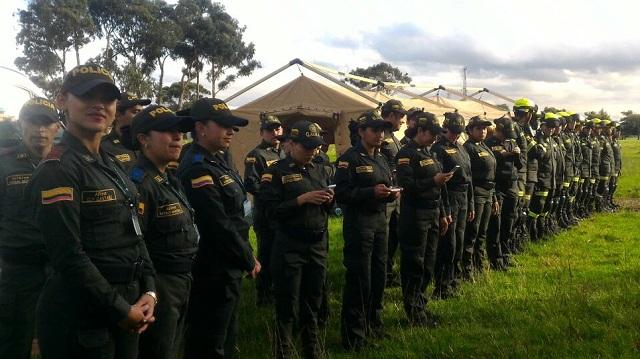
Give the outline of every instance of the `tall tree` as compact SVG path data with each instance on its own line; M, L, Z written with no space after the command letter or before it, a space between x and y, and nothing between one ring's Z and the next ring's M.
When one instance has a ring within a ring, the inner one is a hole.
M593 111L585 112L584 114L586 119L589 120L595 118L597 118L603 120L611 120L611 118L609 114L603 109L599 110L601 111Z
M411 83L412 80L407 73L402 71L398 68L384 62L382 62L375 65L373 65L367 68L357 68L354 70L350 71L350 74L384 82ZM372 84L366 82L352 79L348 79L348 82L362 89Z
M21 29L16 37L16 43L22 47L23 56L16 58L15 65L29 76L33 82L44 90L50 96L54 95L66 70L68 52L74 52L76 64L80 64L80 49L85 45L95 36L97 29L87 9L88 5L87 0L35 0L28 4L27 9L18 11L17 13Z
M168 86L163 87L163 104L174 110L178 110L182 107L189 107L191 103L195 101L200 97L199 94L210 95L210 93L206 88L202 86L198 89L196 88L196 84L191 82L186 85L184 90L181 82L175 82Z
M206 45L207 32L214 31L204 9L211 4L210 0L179 0L175 8L175 14L178 24L182 30L183 34L182 40L178 42L174 50L174 55L182 59L185 65L182 70L181 85L181 95L179 99L178 108L181 108L184 97L189 83L194 79L196 80L196 96L199 96L200 82L200 74L204 67L205 55L203 49Z
M634 135L640 140L640 114L633 113L630 109L629 111L625 111L621 112L623 116L621 119L621 128L622 132L625 136Z

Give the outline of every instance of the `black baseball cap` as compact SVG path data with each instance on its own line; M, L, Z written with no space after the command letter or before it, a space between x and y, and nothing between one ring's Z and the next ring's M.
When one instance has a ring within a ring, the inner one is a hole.
M113 77L108 70L98 65L85 64L73 68L64 77L61 90L64 93L69 92L77 96L82 96L97 86L106 84L113 92L113 94L116 99L120 99L120 92L114 81Z
M407 115L407 113L401 101L394 99L389 99L382 107L382 111L385 112L396 112Z
M205 121L210 120L215 122L222 126L235 128L239 127L243 127L248 124L248 120L233 115L227 104L222 100L214 98L201 98L193 103L189 109L183 110L178 112L178 115L188 115L195 121Z
M177 130L184 133L191 131L194 126L194 120L190 117L177 115L171 110L163 106L155 105L147 107L143 110L134 116L129 132L131 136L134 148L138 146L137 139L137 134L147 133L152 130L159 131Z
M282 124L278 117L275 115L260 114L260 128L261 130L268 129L272 129L277 128L282 126Z
M316 123L304 120L300 120L292 125L288 135L289 139L295 142L301 143L305 148L309 149L316 148L320 146L327 145L322 136L323 131Z
M122 92L119 100L116 106L120 109L123 109L137 105L146 106L152 103L151 99L140 99L137 95L128 93L126 92Z
M372 127L373 128L382 128L389 129L393 126L391 123L384 120L377 111L367 111L360 115L356 120L360 128Z
M59 116L55 106L52 102L47 99L39 97L34 97L26 102L22 107L19 113L19 120L23 121L26 120L39 120L52 123L59 121Z
M443 124L444 128L451 131L455 133L463 133L465 126L464 119L459 113L455 112L447 112L443 114L445 118Z

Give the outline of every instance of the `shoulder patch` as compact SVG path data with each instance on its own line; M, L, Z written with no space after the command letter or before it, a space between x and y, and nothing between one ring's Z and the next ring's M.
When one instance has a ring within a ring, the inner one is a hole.
M355 168L357 174L364 173L373 173L373 166L368 166L364 165L366 166L359 166Z
M138 184L142 183L143 179L144 179L145 173L144 169L143 169L139 167L134 167L131 173L130 177L133 182Z
M125 153L121 154L115 155L116 159L121 162L129 162L131 161L131 157L129 154Z
M164 178L160 175L156 175L155 177L154 175L154 180L158 183L162 183L164 180Z
M199 153L197 153L193 156L192 163L202 163L204 161L204 157L203 154Z
M41 200L42 204L46 205L51 204L62 201L74 201L74 192L72 187L57 187L52 189L48 190L41 191Z
M398 158L397 163L397 165L409 165L410 161L410 159L408 158Z
M227 175L223 175L219 177L219 181L221 186L226 186L235 182L233 178L231 176Z
M245 164L252 164L256 162L256 158L254 157L247 157L245 160Z
M349 162L345 161L339 161L337 167L340 168L345 169L349 167Z
M270 174L266 173L261 176L261 182L271 182L273 177L272 174Z
M266 162L266 166L269 167L273 164L279 161L280 160L269 160L267 161Z
M65 146L61 145L55 145L51 150L45 158L44 160L60 160L60 159L66 148Z
M458 152L457 149L445 149L445 152L448 154L454 154Z
M281 178L283 184L294 182L301 181L303 178L301 174L289 174L291 175L286 175Z
M139 202L138 204L137 211L138 215L143 216L145 212L145 203L143 202Z
M193 188L199 188L204 187L210 185L214 185L214 183L213 178L209 175L205 175L191 180L192 189Z

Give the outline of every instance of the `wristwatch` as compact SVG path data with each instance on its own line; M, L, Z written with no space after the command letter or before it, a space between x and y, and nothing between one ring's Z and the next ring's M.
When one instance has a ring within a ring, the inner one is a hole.
M148 291L143 294L146 295L147 295L153 298L154 300L154 304L156 304L157 306L158 300L156 293L152 291Z

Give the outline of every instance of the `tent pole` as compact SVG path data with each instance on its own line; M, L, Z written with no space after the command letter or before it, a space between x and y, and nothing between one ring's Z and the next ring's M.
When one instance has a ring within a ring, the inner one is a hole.
M514 103L515 101L515 100L499 93L495 92L485 88L484 90L488 93L489 93L497 97L509 102Z
M418 95L409 91L405 90L401 88L395 88L395 90L403 94L413 97L417 97L426 102L436 105L440 107L446 107L436 101L430 99L422 95Z
M310 66L305 63L301 61L299 64L305 68L323 77L328 80L332 81L333 83L337 84L350 91L378 105L381 103L374 98L367 95L358 90L355 89L343 83L337 79L324 72L317 69L312 66Z
M481 104L488 107L501 111L506 112L505 110L487 102L471 97L466 96L460 92L459 92L455 90L448 89L443 87L442 89L448 92L458 96L463 99L468 99Z
M246 87L237 92L230 96L225 99L224 98L224 102L229 102L239 96L259 85L264 82L283 71L293 65L297 64L296 59L267 75L261 79Z
M435 87L437 88L434 88L430 90L420 94L417 96L423 97L439 90L441 88Z

